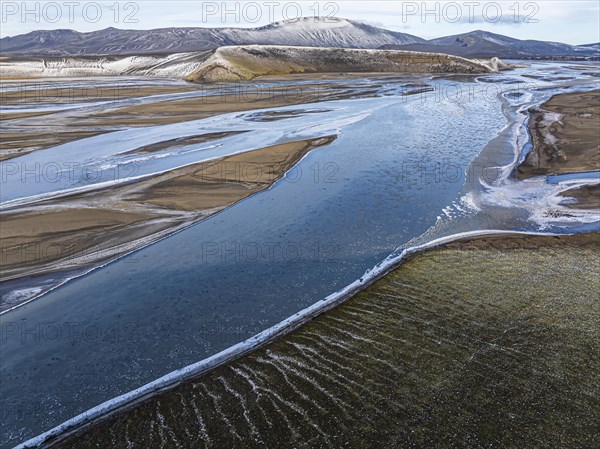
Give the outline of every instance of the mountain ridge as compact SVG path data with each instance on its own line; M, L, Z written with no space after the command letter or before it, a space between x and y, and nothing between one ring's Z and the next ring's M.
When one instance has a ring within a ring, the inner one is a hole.
M405 44L406 45L383 45L380 49L408 50L426 52L441 52L453 55L471 58L478 57L489 57L494 56L507 59L525 59L574 58L585 58L598 57L600 48L593 44L582 45L578 46L556 42L533 40L522 40L481 30L476 30L471 32L431 39L426 42Z
M597 58L600 53L600 43L576 45L534 40L522 40L482 30L426 40L410 34L388 30L353 20L306 17L298 19L275 22L257 28L215 28L181 27L160 28L149 30L125 30L112 27L84 33L69 29L49 30L38 30L15 36L0 39L0 53L4 56L27 57L49 57L168 54L204 51L232 45L275 45L350 48L408 50L435 53L443 53L464 57L495 57L515 59L556 58Z
M328 20L312 18L301 18L300 20L282 21L255 28L199 28L195 27L159 28L151 30L123 30L110 27L105 29L84 33L73 30L40 30L16 36L0 38L0 51L3 55L40 56L122 55L128 54L175 53L207 50L229 45L246 45L251 44L278 45L317 46L348 48L377 48L383 45L400 45L425 41L424 39L408 34L387 30L347 19Z

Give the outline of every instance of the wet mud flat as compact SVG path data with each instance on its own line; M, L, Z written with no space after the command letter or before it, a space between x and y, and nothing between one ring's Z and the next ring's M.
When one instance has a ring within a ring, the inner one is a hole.
M52 445L59 448L126 447L136 448L159 447L357 447L590 447L595 444L600 378L600 305L597 293L600 288L600 234L559 237L516 236L486 237L452 243L418 255L338 308L319 317L298 330L254 352L115 415Z

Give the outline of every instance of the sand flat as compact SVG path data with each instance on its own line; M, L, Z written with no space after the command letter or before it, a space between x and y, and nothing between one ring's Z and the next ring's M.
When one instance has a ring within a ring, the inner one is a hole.
M139 182L110 189L91 192L43 202L30 207L1 213L2 226L0 236L2 240L2 280L15 279L23 276L58 271L73 267L94 265L130 251L138 245L147 244L182 227L207 217L243 199L268 187L292 167L310 150L330 143L336 137L327 136L320 138L290 142L194 165L171 171Z
M22 82L9 83L0 77L0 81L5 83L1 86L10 89L0 93L3 105L21 105L62 104L81 103L97 101L116 101L131 98L138 98L147 96L173 94L185 92L192 92L202 90L197 86L189 84L158 85L146 84L142 81L137 83L115 81L109 84L89 85L85 76L79 81L70 79L66 80L53 80L51 84L24 78Z
M566 207L574 207L578 209L600 210L600 183L595 185L589 185L567 190L561 193L561 196L566 197L574 198L577 202Z
M522 179L539 175L561 174L587 171L600 170L600 89L587 92L562 94L554 96L537 110L531 111L530 130L533 140L533 149L518 169L518 176Z
M207 86L187 85L170 86L166 91L158 87L142 86L130 96L135 97L160 93L180 93L204 90L206 95L180 99L156 99L149 103L135 104L113 104L109 110L99 111L85 111L80 114L63 117L62 112L44 113L41 121L38 116L43 114L36 112L6 115L2 116L0 160L6 160L32 152L96 135L133 127L143 127L169 124L202 119L227 113L300 104L307 104L321 101L374 96L378 93L377 88L356 90L353 86L341 86L326 82L303 85L301 89L296 86L277 86L273 84L228 86L214 85ZM75 96L74 101L79 102L82 98ZM109 92L104 94L110 98L110 88L106 88ZM121 92L122 98L127 96Z

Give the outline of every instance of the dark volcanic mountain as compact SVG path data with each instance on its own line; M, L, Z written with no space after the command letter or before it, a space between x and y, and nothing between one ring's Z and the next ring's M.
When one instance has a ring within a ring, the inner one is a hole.
M476 57L486 58L495 56L508 59L523 59L577 57L598 57L599 51L597 44L593 44L578 46L560 43L531 40L520 40L501 35L479 30L468 33L444 37L430 40L425 42L402 45L383 45L382 49L410 50L426 52L438 52L471 58Z
M295 20L277 22L258 28L168 28L149 30L124 30L112 28L86 33L69 30L36 31L21 35L0 39L0 53L7 56L28 57L123 55L194 52L229 45L255 44L324 47L409 50L426 52L443 53L471 58L483 58L496 57L510 59L584 58L597 57L600 53L599 43L577 46L552 42L529 40L520 40L480 30L464 34L442 37L428 41L413 35L387 30L350 20L307 17Z
M112 28L86 33L69 30L36 31L21 35L0 39L0 53L4 55L21 56L111 55L190 52L215 48L226 45L254 44L352 48L378 48L384 45L401 45L426 41L418 37L403 33L386 30L350 20L307 17L300 19L273 23L264 27L248 29L242 28L169 28L150 30L123 30Z

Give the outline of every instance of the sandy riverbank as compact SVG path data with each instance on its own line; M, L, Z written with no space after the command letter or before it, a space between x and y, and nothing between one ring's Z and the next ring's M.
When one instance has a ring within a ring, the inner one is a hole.
M562 192L562 196L575 199L573 206L581 209L600 210L600 184L593 185L588 185L569 190Z
M600 170L600 89L586 92L562 94L554 96L540 107L530 110L529 130L531 134L533 148L524 161L518 168L516 174L519 179L525 179L529 177L595 171ZM564 191L560 195L573 201L566 206L580 209L600 209L600 190L598 184L578 187Z
M32 105L58 103L58 111L44 113L33 111L22 113L6 112L2 114L0 161L87 137L133 127L153 126L202 119L221 114L257 109L338 100L349 98L365 98L378 95L383 84L391 80L401 85L409 83L405 90L406 95L415 94L432 87L420 84L412 87L411 79L386 76L379 74L372 83L361 86L339 83L339 79L354 79L355 75L340 76L334 77L338 82L329 82L318 77L300 87L296 85L285 86L269 78L252 84L225 85L215 84L201 86L180 84L168 86L141 85L135 86L124 83L99 87L88 91L81 87L65 88L51 89L47 96L42 95L45 83L28 81L27 85L33 91L5 92L3 106L19 106L39 97ZM84 103L90 105L98 101L114 101L105 109L73 111L61 110L61 106ZM185 93L198 95L188 98L155 98L150 101L141 100L147 96ZM117 100L135 100L135 103Z
M148 400L55 446L63 448L89 448L106 443L137 448L158 446L217 447L292 446L296 447L483 446L519 447L523 445L584 447L594 442L598 411L595 405L600 379L598 308L600 234L567 237L485 237L457 242L418 255L338 308L319 317L298 330L250 354Z
M529 127L533 140L533 149L518 169L518 175L521 179L539 175L560 174L600 170L600 89L587 92L555 95L538 109L532 110Z
M51 83L46 80L37 80L29 77L11 81L0 77L2 108L2 125L0 126L2 142L0 150L0 161L20 156L36 150L50 147L123 128L129 123L120 124L106 120L95 120L93 112L88 115L62 117L61 113L74 105L92 105L99 102L110 102L112 112L119 109L119 102L157 95L170 95L194 92L200 90L195 86L183 84L164 85L124 82L119 82L91 85L86 84L85 77L78 81L73 79L57 80ZM28 108L26 112L10 112L13 107L23 107ZM51 105L55 110L46 111L35 109Z
M2 281L76 268L91 267L126 253L209 216L249 196L267 188L280 178L312 149L329 144L336 137L326 137L285 143L174 170L139 182L110 189L90 192L38 203L32 206L2 213L0 235L2 242ZM15 307L14 303L3 303L0 309Z

